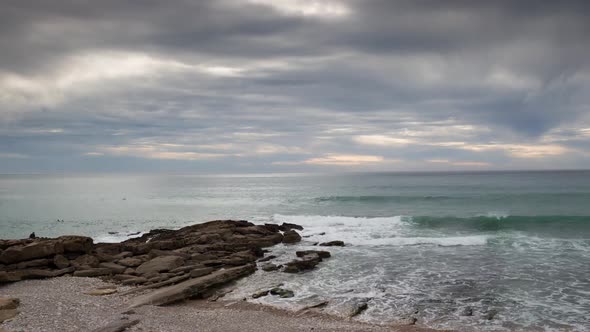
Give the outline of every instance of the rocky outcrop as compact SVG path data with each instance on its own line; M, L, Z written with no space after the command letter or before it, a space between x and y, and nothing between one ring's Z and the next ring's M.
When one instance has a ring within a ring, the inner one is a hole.
M301 241L301 237L297 232L293 230L288 230L290 231L286 231L283 235L283 239L282 242L286 244L293 244Z
M296 256L299 257L303 257L308 255L317 254L320 258L324 259L326 258L330 258L331 256L330 252L326 251L312 250L306 250L304 251L296 251Z
M339 240L334 240L336 241L332 241L321 243L320 242L319 246L345 246L344 242Z
M283 272L292 273L302 272L304 271L311 270L317 266L322 260L322 259L319 255L314 253L301 257L301 259L291 261L285 264Z

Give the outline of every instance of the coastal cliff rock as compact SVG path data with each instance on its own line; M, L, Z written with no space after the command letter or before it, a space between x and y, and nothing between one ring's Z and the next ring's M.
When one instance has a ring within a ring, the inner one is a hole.
M0 240L0 283L15 282L26 279L47 278L68 274L78 277L98 277L125 285L142 285L138 289L160 289L139 299L135 304L142 303L165 304L191 297L211 294L214 288L252 273L256 270L256 260L264 256L263 248L280 243L294 243L300 241L302 237L292 229L303 229L299 225L289 224L277 225L273 224L255 225L245 220L218 220L182 228L178 230L157 229L120 243L102 243L94 244L91 238L80 236L64 236L57 238L35 238L19 240ZM310 259L307 254L302 260ZM321 259L316 252L314 257Z

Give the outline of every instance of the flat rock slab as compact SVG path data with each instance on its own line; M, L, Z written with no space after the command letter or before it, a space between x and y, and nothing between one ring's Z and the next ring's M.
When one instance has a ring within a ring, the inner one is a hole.
M139 320L119 319L119 320L112 322L105 326L94 330L91 332L121 332L139 323Z
M19 306L20 302L21 301L17 298L0 298L0 310L15 309Z
M102 289L96 289L85 292L84 294L95 296L100 296L113 294L117 292L117 289L113 288L106 288Z
M6 310L0 310L0 323L13 318L18 315L19 311L15 309L8 309Z
M177 256L159 256L154 258L149 261L144 263L137 267L136 272L143 275L144 274L157 273L165 271L169 271L179 267L184 264L184 258Z
M215 272L198 278L190 279L175 285L162 288L152 293L136 298L132 304L131 308L147 305L164 305L176 302L193 297L201 294L213 287L218 286L237 279L255 272L256 268L253 264L219 270Z

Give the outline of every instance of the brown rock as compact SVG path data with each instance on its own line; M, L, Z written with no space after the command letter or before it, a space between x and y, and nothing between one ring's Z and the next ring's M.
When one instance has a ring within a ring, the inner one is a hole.
M70 262L67 258L62 255L56 255L53 260L53 264L57 267L61 269L66 268L69 266L70 266Z
M1 298L0 296L0 310L16 309L20 304L20 300L17 298Z
M77 269L83 269L94 268L98 267L100 262L98 258L94 256L86 254L78 257L71 261L70 262L72 266L73 266Z
M284 231L288 231L294 229L298 230L302 230L304 229L303 226L297 225L297 224L282 222L284 223L280 226L280 230Z
M316 254L322 259L331 257L331 256L330 252L326 251L312 250L306 250L304 251L296 251L296 256L299 257L303 257L312 254Z
M185 260L191 258L191 255L186 253L179 252L167 250L152 249L148 254L149 258L153 258L161 256L178 256L184 258Z
M123 274L126 269L126 267L115 263L105 262L101 263L99 265L100 268L107 268L111 270L112 274Z
M83 236L62 236L56 239L61 242L65 253L66 252L89 253L93 250L93 242L92 238Z
M13 318L18 315L19 311L18 311L15 309L10 309L6 310L0 310L0 323L4 323L3 322Z
M111 269L107 268L90 268L92 269L80 270L74 272L74 276L79 277L95 277L107 275L111 275L112 274Z
M118 264L128 267L135 267L140 266L143 262L139 259L131 257L127 257L129 258L124 258L117 261Z
M49 259L36 259L29 261L21 262L17 264L17 269L25 269L33 267L46 267L53 261Z
M134 285L146 283L148 281L146 278L142 277L133 277L135 278L130 278L122 281L122 284L125 285Z
M287 244L291 244L296 243L301 241L301 237L296 231L292 230L289 230L285 232L283 236L283 243Z
M287 262L283 271L289 273L295 273L313 269L323 260L319 255L315 254L305 255L301 260L294 260L288 263Z
M125 274L118 274L120 275L116 275L112 276L112 279L119 281L122 281L130 279L136 278L136 276Z
M184 263L184 258L177 256L160 256L153 259L140 265L135 271L139 274L147 274L153 272L160 272L169 271L176 268L180 266Z
M176 285L166 287L149 294L136 298L131 307L136 307L149 304L154 305L163 305L172 303L200 295L214 287L219 286L255 272L255 265L249 265L219 270L210 274L197 278L187 280Z
M63 244L59 241L51 240L46 241L42 240L37 242L33 242L25 245L19 245L10 247L4 250L0 255L0 263L8 264L21 262L55 255L56 254L60 254L64 252Z
M195 278L203 276L209 274L214 271L215 271L215 269L210 267L205 267L201 268L193 269L190 273L190 278Z
M85 292L83 293L85 294L95 296L100 296L113 294L117 292L117 289L115 288L104 288L102 289L96 289Z

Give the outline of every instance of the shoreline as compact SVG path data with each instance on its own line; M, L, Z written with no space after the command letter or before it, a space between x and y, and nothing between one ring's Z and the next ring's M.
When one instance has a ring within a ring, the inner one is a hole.
M368 308L370 299L352 302L342 317L321 312L328 302L311 304L304 313L253 303L246 302L246 298L229 302L223 299L228 286L260 269L266 273L303 273L315 269L322 261L331 257L329 249L333 246L346 246L342 241L321 242L316 250L292 251L292 261L279 263L264 249L280 244L287 246L301 242L302 238L297 231L304 230L302 226L291 223L255 225L246 221L219 220L185 227L177 230L157 229L120 243L94 243L91 238L80 236L64 236L57 238L34 238L19 240L0 240L0 304L3 298L14 297L22 304L7 308L0 307L0 328L33 331L69 330L71 322L78 321L74 330L92 330L119 316L114 324L124 324L125 328L96 330L101 331L133 331L143 324L156 331L183 331L203 322L195 322L193 317L196 313L207 312L211 314L200 317L212 326L199 326L199 331L243 331L242 323L225 322L222 329L217 329L216 316L233 316L240 321L252 321L252 331L256 331L261 319L270 324L266 330L297 331L311 330L318 331L436 331L416 326L416 318L405 325L376 325L352 319ZM294 291L277 286L246 297L251 298L266 296L294 297ZM97 310L89 316L78 309L89 306ZM55 308L57 303L57 316L48 324L47 320ZM183 323L174 321L182 312L185 316ZM284 328L276 329L273 324L282 324Z
M20 314L0 325L0 331L80 331L97 331L114 322L123 321L131 322L138 320L137 324L129 327L125 331L168 331L172 332L193 330L204 331L234 331L238 332L259 331L366 331L433 332L437 330L416 326L379 325L356 321L311 310L296 312L244 301L232 301L189 300L167 306L144 306L130 310L129 305L135 296L122 294L131 288L109 283L97 278L84 278L64 276L52 279L31 280L0 286L1 296L18 297L21 301L19 308ZM100 296L89 295L84 292L107 287L121 288L117 293Z

